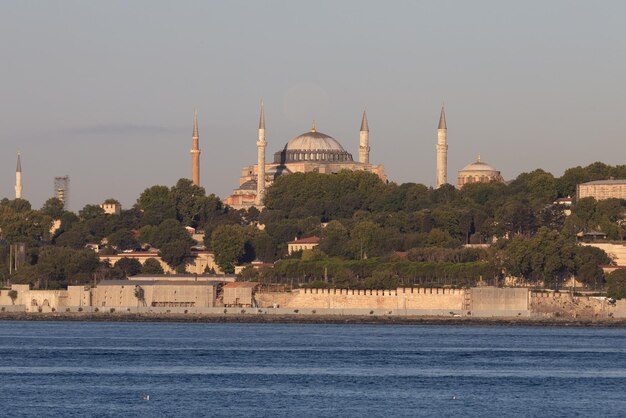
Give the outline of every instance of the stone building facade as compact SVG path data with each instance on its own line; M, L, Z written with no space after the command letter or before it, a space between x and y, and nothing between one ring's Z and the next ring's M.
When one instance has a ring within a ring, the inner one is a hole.
M603 200L613 198L622 199L626 199L626 180L608 179L610 180L601 180L584 183L577 185L577 192L576 196L577 200L588 197L592 197L596 200Z

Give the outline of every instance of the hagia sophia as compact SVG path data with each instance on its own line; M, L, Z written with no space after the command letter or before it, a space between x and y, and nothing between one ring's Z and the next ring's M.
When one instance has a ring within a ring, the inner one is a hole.
M387 181L383 165L370 163L369 128L366 112L363 112L359 134L359 152L358 161L333 137L318 131L314 122L310 131L295 137L287 142L283 148L275 152L272 162L265 162L265 150L267 143L265 137L265 116L263 104L261 104L257 145L257 163L243 167L239 181L239 186L225 199L225 203L236 209L246 209L253 206L261 208L266 188L279 176L294 173L316 172L330 174L345 170L374 172L382 181ZM458 172L456 187L460 189L465 185L471 183L505 182L499 171L481 160L480 155L476 161L466 166ZM436 176L436 187L438 188L447 183L447 127L444 107L442 105L437 133L436 158L437 163ZM195 113L192 140L192 180L194 184L199 185L200 154L197 113Z

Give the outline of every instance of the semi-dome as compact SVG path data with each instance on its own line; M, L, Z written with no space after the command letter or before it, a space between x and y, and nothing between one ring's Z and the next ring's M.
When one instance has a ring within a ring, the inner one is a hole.
M353 162L352 155L345 150L337 140L330 136L317 131L314 126L311 130L292 139L285 145L284 149L275 153L274 158L274 162L280 164L313 161L321 163L346 162Z

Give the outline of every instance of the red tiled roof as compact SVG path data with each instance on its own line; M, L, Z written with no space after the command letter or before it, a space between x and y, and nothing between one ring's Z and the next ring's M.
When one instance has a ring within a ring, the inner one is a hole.
M321 238L317 237L306 237L308 238L303 238L288 242L288 244L319 244Z

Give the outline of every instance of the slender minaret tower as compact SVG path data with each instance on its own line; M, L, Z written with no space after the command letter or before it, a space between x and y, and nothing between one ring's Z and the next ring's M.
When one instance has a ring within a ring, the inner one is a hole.
M369 144L369 131L366 113L365 110L363 113L361 126L360 131L359 156L359 163L369 164L369 153L370 149Z
M17 199L21 199L22 197L22 177L21 162L20 155L18 152L17 159L16 175L15 192L15 198Z
M447 142L447 130L444 106L442 106L441 110L439 123L437 133L437 150L436 187L438 188L447 183L447 151L448 147Z
M191 151L192 163L192 183L197 186L200 186L200 156L201 152L199 146L198 122L197 117L197 109L194 112L194 125L192 137L192 147Z
M263 199L265 194L265 150L266 146L265 133L264 106L262 100L261 107L260 118L258 132L258 139L257 144L258 150L257 173L257 188L256 205L260 207L263 203Z

